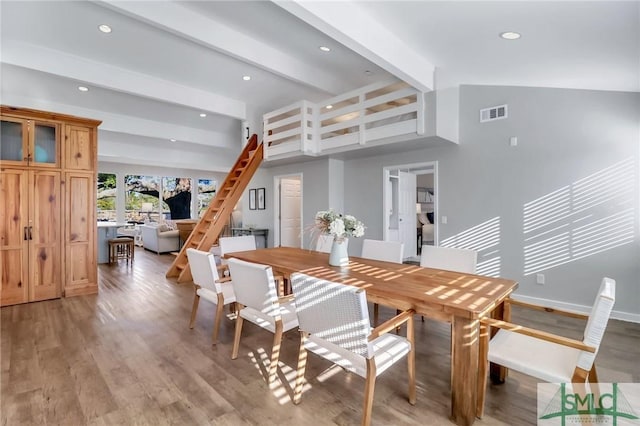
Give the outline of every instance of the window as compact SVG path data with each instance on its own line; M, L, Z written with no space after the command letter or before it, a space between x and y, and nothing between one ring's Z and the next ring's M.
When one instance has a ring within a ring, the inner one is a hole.
M200 218L204 212L208 207L211 201L215 197L217 184L216 180L206 179L198 179L198 213Z
M125 203L125 217L127 221L137 222L141 223L147 220L157 221L159 217L159 186L160 178L155 176L126 175L125 178L126 196Z
M163 213L165 214L165 218L174 220L179 219L189 219L191 216L191 178L184 178L164 177L162 181L163 193ZM170 210L167 213L165 206Z
M98 173L97 184L97 221L116 221L116 175L108 173Z

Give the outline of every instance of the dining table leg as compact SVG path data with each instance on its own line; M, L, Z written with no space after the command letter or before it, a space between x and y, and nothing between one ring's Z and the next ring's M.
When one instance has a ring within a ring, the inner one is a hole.
M479 320L460 317L454 317L452 325L452 354L451 377L451 420L459 425L468 426L473 424L476 418L477 400L477 386L479 343Z
M504 367L500 365L494 363L490 363L490 375L492 383L497 384L503 384L506 378L508 370ZM492 319L504 320L510 322L511 320L510 309L510 305L506 304L503 302L494 309L491 315ZM490 335L491 338L498 332L499 328L492 327Z

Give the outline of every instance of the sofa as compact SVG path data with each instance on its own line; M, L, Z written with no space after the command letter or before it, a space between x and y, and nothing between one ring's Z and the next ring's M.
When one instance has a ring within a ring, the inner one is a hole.
M178 251L180 247L179 231L171 229L165 224L146 224L140 226L142 237L143 248L156 252L157 254L169 252Z

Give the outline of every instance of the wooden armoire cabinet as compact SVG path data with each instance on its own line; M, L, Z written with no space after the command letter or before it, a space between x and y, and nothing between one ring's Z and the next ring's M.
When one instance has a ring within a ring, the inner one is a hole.
M95 211L96 206L97 132L100 121L42 111L4 106L0 106L0 239L0 302L1 306L97 292L96 229Z

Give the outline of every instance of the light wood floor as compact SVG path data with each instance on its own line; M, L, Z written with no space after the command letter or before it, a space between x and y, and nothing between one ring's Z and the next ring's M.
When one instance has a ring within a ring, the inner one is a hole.
M163 277L172 259L169 255L159 256L138 247L133 268L122 262L117 266L100 265L100 294L1 308L0 396L2 425L164 425L168 424L265 425L337 425L360 424L364 380L312 355L307 368L308 385L299 406L293 406L291 399L299 335L295 332L287 333L283 344L279 374L281 379L271 390L264 379L273 336L248 323L244 326L240 355L234 362L230 358L234 322L226 318L222 323L219 345L211 346L214 306L202 300L194 330L187 328L193 293L191 285L177 285ZM424 425L449 425L450 332L447 324L418 320L416 324L418 397L416 407L409 405L406 399L406 364L402 361L377 379L372 424L385 425L419 424ZM523 425L536 423L536 380L513 371L504 385L489 385L485 416L477 425ZM602 382L640 382L639 344L640 325L611 320L597 361L599 375ZM533 325L579 338L583 323L569 319L541 320L539 314L526 314ZM380 307L383 315L391 316L394 311ZM514 319L524 318L522 311L514 311Z

